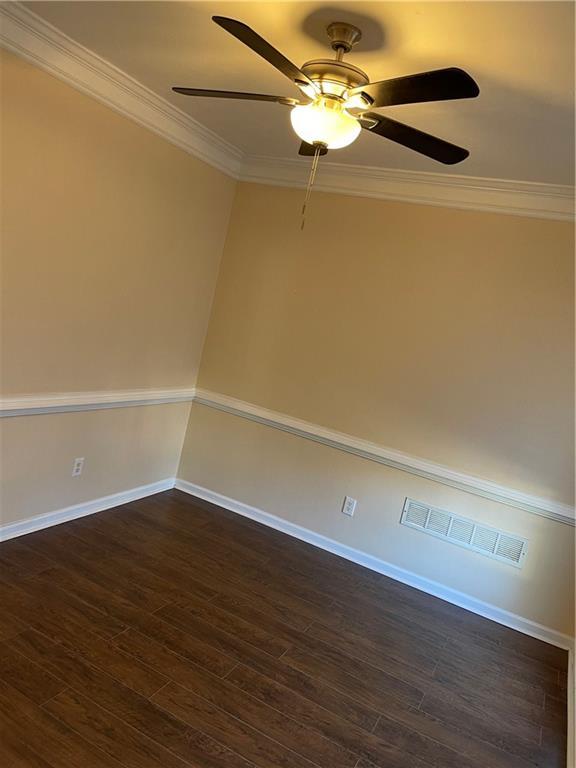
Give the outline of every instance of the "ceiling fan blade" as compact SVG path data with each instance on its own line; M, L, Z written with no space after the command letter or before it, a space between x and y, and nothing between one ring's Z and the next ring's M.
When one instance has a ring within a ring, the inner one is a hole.
M298 86L302 88L311 95L316 94L316 88L312 81L298 68L263 38L245 24L236 20L219 16L213 16L212 20L266 60Z
M181 87L172 87L172 90L180 94L192 96L209 97L232 99L237 99L272 102L283 104L289 106L294 106L300 103L297 99L287 97L270 95L241 92Z
M299 151L299 155L304 156L314 156L316 152L315 146L303 141L300 146ZM320 149L319 153L321 156L326 155L328 151L327 147L323 146Z
M370 132L384 137L431 158L445 164L455 164L461 162L469 156L469 151L404 124L375 113L364 113L359 119L363 127Z
M372 101L372 108L424 102L478 97L479 92L478 86L471 76L461 69L452 67L367 84L350 92L350 96L364 92Z

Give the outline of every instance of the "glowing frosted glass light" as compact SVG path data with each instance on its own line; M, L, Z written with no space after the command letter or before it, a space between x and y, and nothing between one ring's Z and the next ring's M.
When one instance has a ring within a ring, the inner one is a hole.
M320 97L310 104L302 106L295 106L291 112L291 120L294 131L304 141L310 144L321 143L329 149L338 149L349 145L357 138L361 130L359 122L347 112L341 102L335 99Z

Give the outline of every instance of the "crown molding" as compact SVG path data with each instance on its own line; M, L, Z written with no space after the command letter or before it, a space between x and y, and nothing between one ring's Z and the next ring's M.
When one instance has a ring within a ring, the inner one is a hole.
M0 44L116 111L161 136L182 149L235 178L239 175L243 153L194 119L107 61L72 39L18 2L0 3Z
M540 497L476 476L415 456L307 421L223 394L197 388L194 397L195 403L221 411L343 451L380 464L412 474L479 496L572 526L576 525L575 508L553 499Z
M126 117L151 130L187 152L238 180L278 186L304 187L308 176L308 163L300 159L247 156L239 149L104 59L78 43L18 2L0 2L0 45L18 54L79 90L93 97ZM561 220L574 220L574 189L567 186L437 173L428 173L327 162L322 162L315 187L327 192L438 206Z
M315 181L315 189L334 193L438 206L561 220L574 220L574 189L569 186L438 173L421 172L326 162L321 162ZM241 181L289 187L305 187L310 166L305 160L252 156L244 159L240 176Z

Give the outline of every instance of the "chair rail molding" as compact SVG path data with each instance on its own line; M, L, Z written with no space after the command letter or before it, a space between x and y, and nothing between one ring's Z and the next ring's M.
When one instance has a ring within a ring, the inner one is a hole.
M572 526L576 525L575 507L552 499L539 497L418 457L279 412L229 396L207 390L190 387L186 388L146 389L111 391L52 393L4 397L0 399L0 418L28 416L34 415L187 402L193 402L276 429L403 471L479 496Z
M422 458L406 454L384 446L285 414L267 409L232 397L197 388L193 402L314 441L333 448L403 471L479 496L572 526L576 525L575 511L572 506L552 499L540 497L444 466Z
M305 187L309 169L306 161L299 159L251 156L245 153L114 65L80 44L18 2L2 2L0 6L0 45L17 54L193 155L240 181L290 187ZM467 176L450 173L432 173L327 162L322 164L316 185L318 190L342 194L446 207L561 220L574 220L574 189L569 186Z
M194 387L180 389L148 389L88 392L56 393L50 393L39 395L26 395L0 398L0 418L67 412L74 412L136 406L155 405L184 402L193 402L195 391Z

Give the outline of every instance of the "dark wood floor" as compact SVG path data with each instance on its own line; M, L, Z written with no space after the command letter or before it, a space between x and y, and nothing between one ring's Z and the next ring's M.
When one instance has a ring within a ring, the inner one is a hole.
M532 768L565 768L566 653L230 513L172 490L131 504L0 544L0 716L2 723L1 766L12 768L186 768Z

